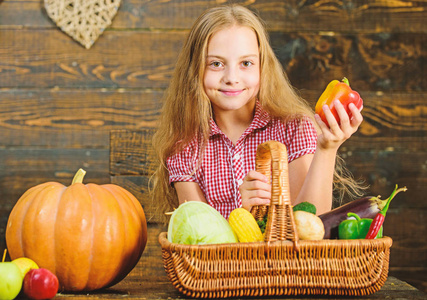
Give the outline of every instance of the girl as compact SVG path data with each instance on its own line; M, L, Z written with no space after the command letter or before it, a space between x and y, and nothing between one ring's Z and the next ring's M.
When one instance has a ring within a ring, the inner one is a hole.
M354 105L350 105L352 116L351 120L338 100L335 105L341 120L339 125L326 105L324 109L329 127L316 116L304 100L295 93L269 44L267 33L260 20L249 10L241 6L232 5L209 9L196 20L179 56L170 86L165 96L165 102L158 129L153 140L161 162L154 176L154 199L161 207L163 212L172 210L185 201L205 201L227 218L234 208L243 207L249 210L255 205L268 205L271 197L270 185L262 174L255 171L255 153L258 145L269 140L276 140L286 145L288 152L290 193L292 205L306 201L313 203L319 215L332 208L334 169L339 146L357 130L363 119L359 111ZM341 178L336 171L336 178L358 194L358 185L350 179ZM316 122L318 126L319 135L314 127Z

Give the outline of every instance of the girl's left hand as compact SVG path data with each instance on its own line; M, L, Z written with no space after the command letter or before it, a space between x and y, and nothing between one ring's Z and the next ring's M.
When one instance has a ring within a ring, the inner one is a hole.
M343 105L339 100L335 100L334 105L340 119L339 124L326 104L322 107L329 124L329 128L316 113L315 118L322 132L318 138L318 147L322 149L338 149L343 142L349 138L352 134L356 132L363 120L363 117L360 112L363 108L363 105L360 110L352 103L349 104L349 108L351 112L351 117L347 113Z

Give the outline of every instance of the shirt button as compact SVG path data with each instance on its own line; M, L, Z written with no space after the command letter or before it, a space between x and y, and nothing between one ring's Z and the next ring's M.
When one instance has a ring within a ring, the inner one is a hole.
M239 186L244 182L242 181L244 180L240 179L237 181Z
M234 156L234 160L236 160L240 159L240 155L239 154L235 154Z

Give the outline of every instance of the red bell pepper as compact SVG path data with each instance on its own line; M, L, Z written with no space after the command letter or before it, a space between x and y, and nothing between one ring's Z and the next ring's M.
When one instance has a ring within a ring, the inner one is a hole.
M322 121L329 126L325 115L323 111L323 107L325 104L328 105L331 111L338 123L340 122L340 119L334 105L334 100L339 100L343 105L345 109L351 118L351 113L348 107L349 103L354 103L359 110L363 105L363 101L358 92L352 90L350 86L347 78L343 78L341 82L334 80L329 83L325 90L319 98L316 104L315 109L315 113L321 117Z
M371 224L365 239L374 239L377 235L380 229L384 222L387 210L388 210L391 200L393 199L395 195L401 191L405 191L408 189L405 187L398 189L397 188L397 184L395 189L387 200L387 202L383 209L376 215Z

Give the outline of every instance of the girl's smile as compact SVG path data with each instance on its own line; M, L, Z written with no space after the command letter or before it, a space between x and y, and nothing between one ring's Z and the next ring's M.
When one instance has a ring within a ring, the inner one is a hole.
M220 92L221 92L226 96L231 96L229 97L236 96L240 95L240 94L244 91L240 89L241 90L220 90Z

